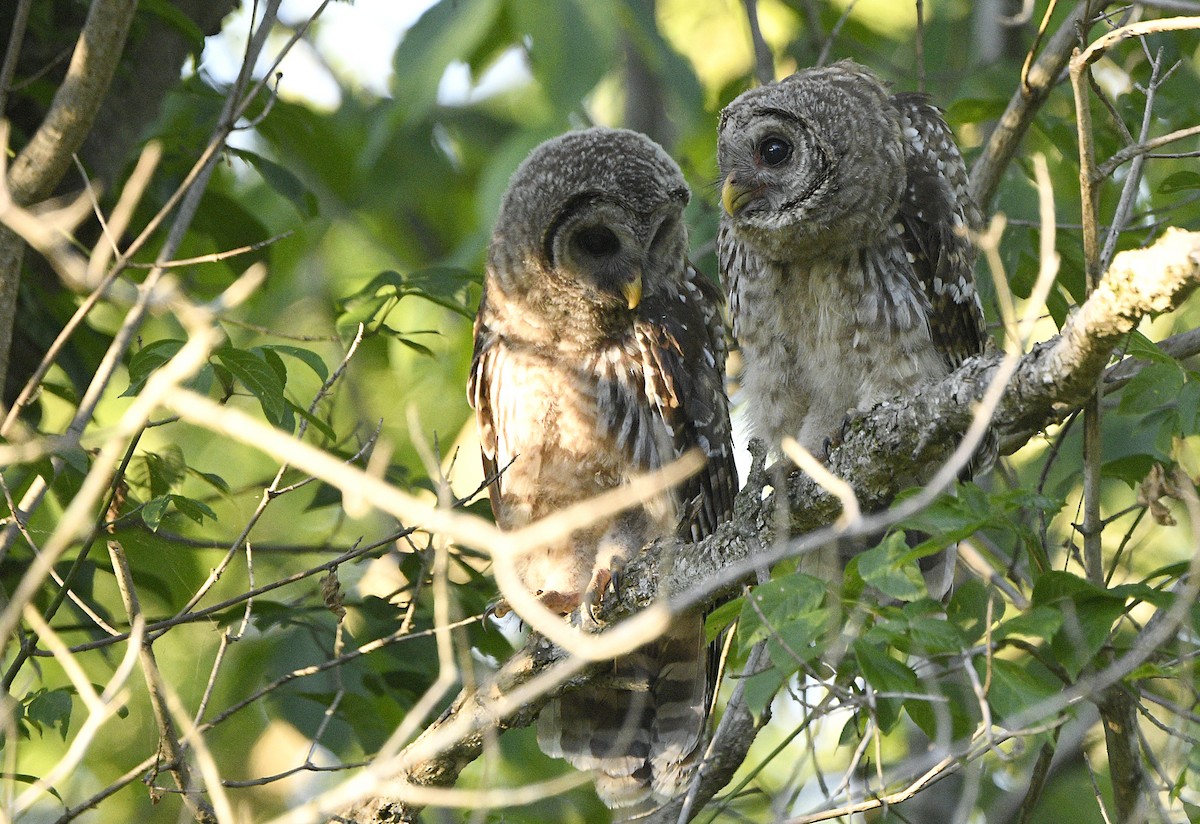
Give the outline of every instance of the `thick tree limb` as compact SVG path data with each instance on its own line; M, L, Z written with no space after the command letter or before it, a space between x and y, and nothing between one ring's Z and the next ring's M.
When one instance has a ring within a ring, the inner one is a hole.
M1151 247L1119 253L1089 300L1070 317L1059 336L1038 345L1021 357L995 411L994 422L1014 440L1026 439L1078 409L1103 374L1114 349L1142 318L1177 308L1200 281L1200 233L1170 229ZM999 355L976 357L946 379L913 395L885 402L851 422L843 443L830 454L829 469L852 483L866 512L886 505L898 491L897 480L933 466L951 452L970 422L1002 360ZM531 723L547 698L589 678L589 671L579 666L560 679L556 688L516 707L512 696L568 655L557 649L535 642L474 691L462 696L403 753L388 798L375 798L351 808L333 820L368 823L413 821L419 809L421 787L450 787L464 767L481 753L485 734ZM755 565L770 564L822 540L820 535L765 547L766 511L759 494L764 474L759 466L739 501L736 519L699 544L651 548L630 562L621 592L604 604L603 618L625 615L665 596L674 605L712 603L729 594ZM834 521L841 509L837 498L804 476L793 475L788 485L793 534L819 529ZM718 763L710 765L700 799L708 798L729 780L755 736L753 723L744 723ZM427 746L453 728L448 745Z
M91 6L65 78L56 93L48 113L35 134L13 161L7 177L7 187L16 205L27 206L48 197L70 166L72 156L87 137L110 83L124 46L137 4L136 0L95 0ZM0 227L0 387L7 373L18 286L23 255L23 241L6 227Z

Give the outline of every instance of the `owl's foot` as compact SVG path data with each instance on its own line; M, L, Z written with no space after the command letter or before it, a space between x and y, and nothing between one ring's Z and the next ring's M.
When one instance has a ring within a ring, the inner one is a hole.
M609 592L615 594L620 585L623 568L623 563L619 563L614 558L609 567L600 567L595 570L591 581L583 593L580 605L580 618L586 628L597 629L601 623L596 615L596 610Z
M488 604L484 611L484 616L485 620L484 625L486 628L487 624L486 619L501 619L513 612L505 598L499 598Z
M580 606L583 597L578 593L565 593L554 591L539 591L534 595L546 608L555 613L564 616L568 615ZM501 619L514 612L507 600L503 598L498 598L485 609L485 617L496 619Z
M549 610L563 616L568 615L580 606L582 598L581 593L566 593L555 591L539 591L536 595L537 599Z
M835 432L825 438L823 442L823 453L822 460L827 462L833 450L839 447L843 444L857 413L856 409L849 409L845 414L840 425Z

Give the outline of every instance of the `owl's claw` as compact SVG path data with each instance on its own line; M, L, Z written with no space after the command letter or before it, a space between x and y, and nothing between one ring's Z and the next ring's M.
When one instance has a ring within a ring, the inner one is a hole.
M488 627L487 619L497 620L505 617L513 611L507 601L503 598L497 598L496 600L488 604L484 611L484 628Z
M596 610L609 592L615 595L620 585L623 572L623 564L619 563L614 559L609 567L602 567L595 570L591 581L585 590L581 599L580 608L580 616L584 626L594 629L599 627L601 622L596 615Z

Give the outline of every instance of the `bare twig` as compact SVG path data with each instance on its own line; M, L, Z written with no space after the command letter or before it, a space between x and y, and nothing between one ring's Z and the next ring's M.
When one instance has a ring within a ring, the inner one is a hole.
M1004 172L1010 164L1025 133L1066 67L1081 26L1092 19L1097 8L1103 5L1097 0L1086 0L1078 3L1047 42L1040 55L1030 65L1025 82L1015 92L971 171L972 192L976 201L984 212L988 211L997 191Z
M764 85L771 83L774 79L774 61L769 47L765 42L758 19L757 0L742 0L745 10L750 31L755 63L755 77L759 84Z

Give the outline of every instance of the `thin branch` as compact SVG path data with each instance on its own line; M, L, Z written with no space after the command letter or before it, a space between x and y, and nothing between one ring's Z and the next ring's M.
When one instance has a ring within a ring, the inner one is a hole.
M769 47L765 42L758 19L757 0L742 0L745 10L750 32L755 64L755 78L761 86L771 83L775 78L774 61Z
M1092 19L1096 11L1103 3L1096 0L1086 0L1077 4L1046 43L1042 52L1031 64L1024 83L1015 92L971 171L972 194L984 213L988 212L999 187L1003 174L1014 157L1024 135L1061 76L1069 60L1081 26Z

